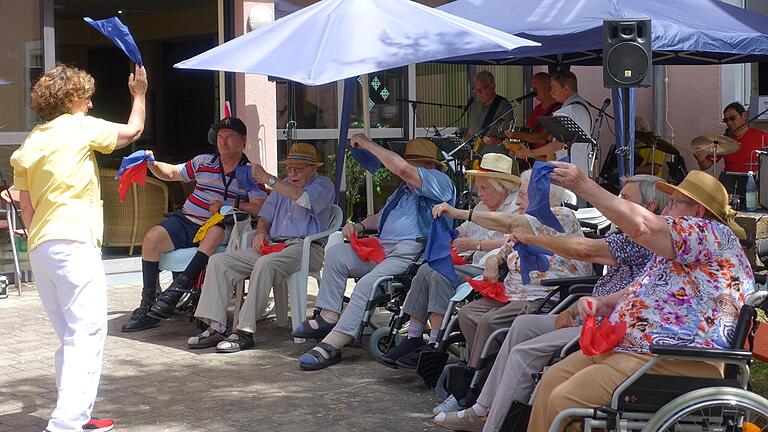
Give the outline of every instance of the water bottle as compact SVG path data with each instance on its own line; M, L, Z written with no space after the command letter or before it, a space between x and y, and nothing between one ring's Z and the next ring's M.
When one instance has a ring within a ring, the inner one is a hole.
M749 171L748 174L746 189L746 211L753 212L757 210L757 187L753 170Z

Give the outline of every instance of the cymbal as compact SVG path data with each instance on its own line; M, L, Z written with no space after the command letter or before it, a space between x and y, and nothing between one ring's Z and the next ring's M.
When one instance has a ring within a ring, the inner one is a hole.
M651 132L636 132L636 138L641 144L635 146L636 149L648 148L652 148L655 143L656 150L666 153L678 156L681 154L675 145L655 135Z
M740 144L732 138L721 135L702 135L695 138L691 141L691 146L694 152L702 152L711 153L715 152L719 155L726 155L734 153L739 150Z

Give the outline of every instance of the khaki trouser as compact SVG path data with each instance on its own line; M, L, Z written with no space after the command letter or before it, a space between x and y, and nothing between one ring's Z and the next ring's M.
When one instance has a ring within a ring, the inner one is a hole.
M227 308L234 291L235 285L250 276L249 291L239 312L238 329L253 333L260 313L265 310L272 286L298 271L300 265L303 239L299 238L286 242L287 246L282 251L262 256L257 249L248 248L213 255L209 260L203 284L201 296L195 315L197 318L227 323ZM322 267L324 250L320 245L312 244L310 255L310 271L316 271ZM304 315L307 311L291 311Z
M587 356L579 351L550 367L544 374L537 392L529 422L528 431L533 432L547 431L558 413L568 408L595 408L610 404L613 391L632 374L654 356L650 354L645 354L622 352L611 352L595 356ZM647 372L662 375L714 378L722 377L722 366L705 362L680 360L661 360ZM558 432L565 430L567 421L558 427Z

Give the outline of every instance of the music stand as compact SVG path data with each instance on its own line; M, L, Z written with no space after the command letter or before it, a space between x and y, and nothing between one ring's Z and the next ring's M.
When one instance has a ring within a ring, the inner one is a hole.
M468 149L462 146L463 140L456 136L451 135L447 136L435 136L427 138L437 146L439 150L454 159L460 160L464 160L469 157L469 153Z
M569 147L572 143L585 143L594 144L592 138L572 119L567 116L541 116L537 118L543 127L558 141Z

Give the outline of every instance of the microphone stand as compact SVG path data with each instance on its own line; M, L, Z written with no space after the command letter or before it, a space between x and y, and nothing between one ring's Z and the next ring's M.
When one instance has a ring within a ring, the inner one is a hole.
M452 156L457 151L462 148L466 148L469 150L470 160L478 159L482 158L469 143L475 142L475 140L484 135L495 125L505 117L513 112L514 108L520 105L519 99L516 99L511 102L511 107L492 121L484 128L474 134L455 149L448 153L448 156Z
M593 133L592 141L590 144L590 148L588 158L588 177L595 180L595 165L599 151L598 144L604 118L606 116L610 117L605 111L607 105L605 109L598 109L598 112L592 127Z
M414 120L412 127L412 131L411 138L415 138L416 122L416 114L418 104L424 105L435 106L442 108L446 107L451 108L463 109L465 106L461 105L446 104L416 100L399 98L395 98L397 102L404 102L409 103L412 109ZM462 116L467 112L465 111Z

